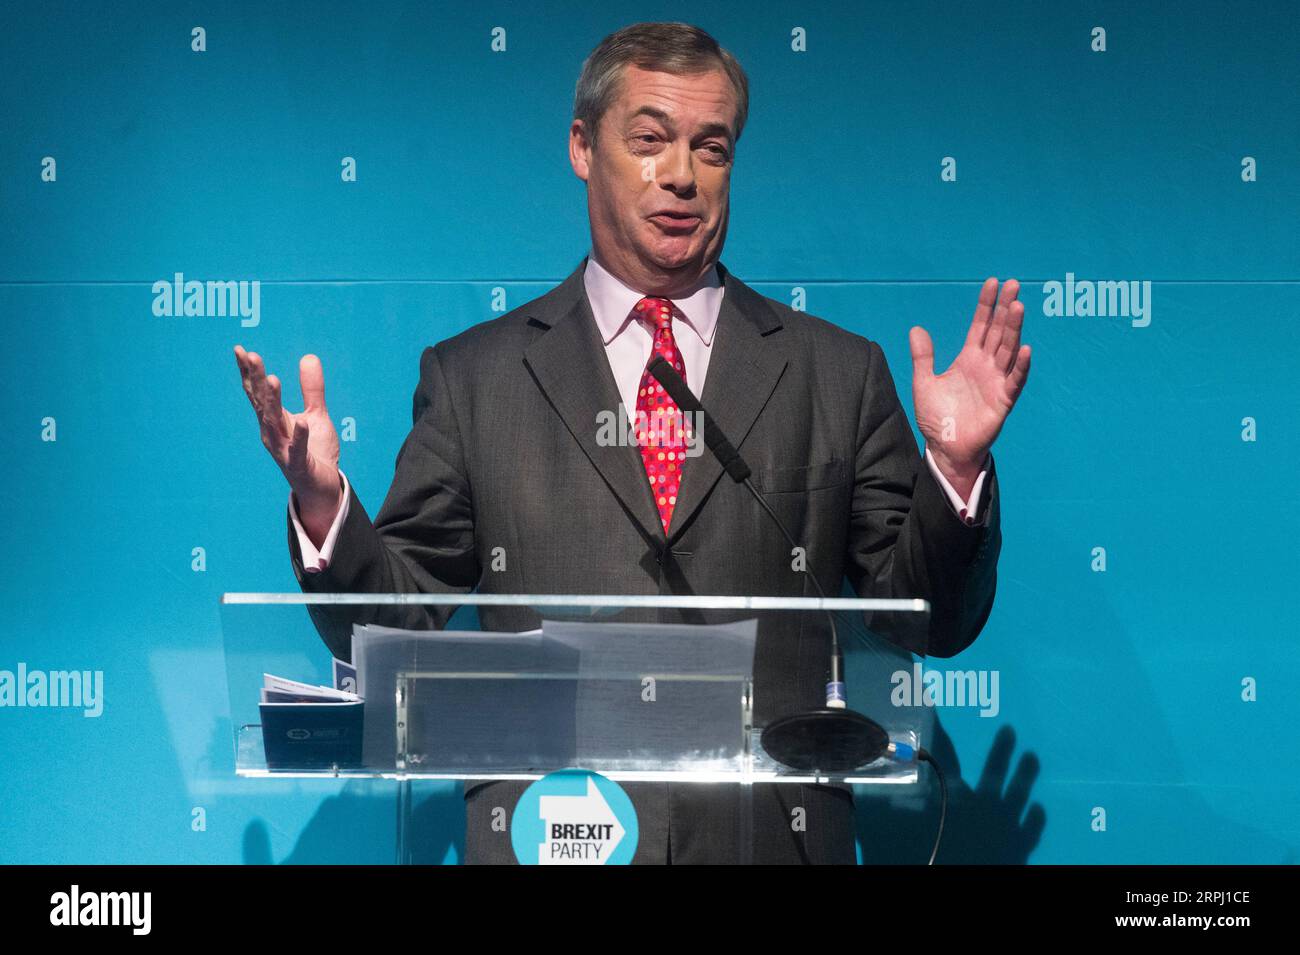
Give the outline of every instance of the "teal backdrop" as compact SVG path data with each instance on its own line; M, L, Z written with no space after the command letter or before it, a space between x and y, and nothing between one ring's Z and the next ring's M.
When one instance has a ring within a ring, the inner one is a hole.
M943 369L959 349L984 277L1019 277L1034 370L996 448L1005 533L996 606L978 642L941 668L997 672L999 712L940 707L934 749L948 763L955 790L941 862L1126 863L1294 862L1300 846L1296 595L1300 509L1296 371L1300 350L1300 31L1294 3L400 3L6 3L0 18L0 309L4 341L0 669L103 671L104 710L0 707L0 862L389 862L393 857L393 784L236 779L217 597L224 591L296 591L285 541L286 484L261 447L231 351L237 342L264 355L297 409L297 356L321 355L332 414L356 421L342 464L372 515L384 497L409 420L421 349L547 291L589 250L584 187L567 164L567 128L580 62L603 36L633 21L680 19L701 25L738 56L751 78L752 111L737 153L725 264L760 291L881 342L910 413L909 326L927 327ZM938 804L913 797L861 796L860 848L864 861L924 861ZM156 316L153 284L186 279L259 282L257 324L232 316ZM456 785L418 786L419 860L455 862L462 853L463 812ZM1138 282L1145 316L1053 314L1050 283Z

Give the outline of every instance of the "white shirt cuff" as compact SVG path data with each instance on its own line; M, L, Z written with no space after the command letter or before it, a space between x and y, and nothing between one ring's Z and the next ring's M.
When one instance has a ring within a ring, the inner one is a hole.
M346 477L340 469L342 481L342 503L319 551L308 537L300 521L294 502L292 490L289 497L289 512L293 526L297 534L304 570L309 573L318 573L328 567L336 539L348 513L350 493L349 485Z
M974 514L978 513L978 507L984 482L987 475L990 454L986 454L984 465L973 486L969 500L964 502L941 471L927 447L925 451L925 458L932 473L944 491L954 512L969 526L975 525Z

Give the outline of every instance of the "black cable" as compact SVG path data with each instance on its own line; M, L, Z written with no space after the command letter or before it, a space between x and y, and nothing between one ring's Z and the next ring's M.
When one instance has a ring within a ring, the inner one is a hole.
M932 766L940 784L941 798L941 807L939 823L933 848L927 865L934 865L943 834L949 797L945 776L937 760L924 747L917 747L915 759L928 763ZM754 486L748 475L741 480L754 497L771 518L792 548L799 547L776 513ZM830 623L832 647L832 680L842 680L843 660L833 613L827 611L827 617ZM815 588L822 599L826 600L826 595L816 576L811 570L806 570L806 576L812 579Z
M948 791L944 774L938 761L924 748L917 748L916 753L917 760L927 762L932 766L940 784L941 796L941 810L938 828L932 852L927 865L934 865L943 833L948 803Z
M845 663L838 635L834 612L826 608L825 613L830 629L831 644L830 665L830 681L827 688L827 707L832 707L830 684L835 684L838 689L839 708L847 707L847 699L845 695ZM802 549L801 545L796 542L776 513L752 482L747 474L742 482L776 525L792 549ZM816 575L811 568L804 566L804 575L811 580L816 591L823 601L828 600L827 596ZM866 638L859 636L865 642Z
M792 549L802 549L792 536L778 516L763 496L757 489L750 478L746 477L742 482L776 525ZM826 610L831 632L833 653L839 655L839 650L838 634L833 614ZM816 575L811 569L805 569L805 576L810 579L821 600L828 600L827 596Z

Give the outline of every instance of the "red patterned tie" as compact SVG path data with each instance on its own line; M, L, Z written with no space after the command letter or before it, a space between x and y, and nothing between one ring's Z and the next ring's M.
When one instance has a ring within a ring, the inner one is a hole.
M680 485L680 480L686 458L683 416L675 403L647 370L640 381L636 406L636 432L644 466L665 533L669 528ZM638 316L653 328L653 347L651 361L656 354L668 361L685 381L686 370L672 333L672 303L666 299L647 297L642 299L633 307Z

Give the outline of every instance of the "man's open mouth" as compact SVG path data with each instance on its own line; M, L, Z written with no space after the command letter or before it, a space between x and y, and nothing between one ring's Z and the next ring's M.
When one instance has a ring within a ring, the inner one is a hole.
M699 217L694 215L681 213L660 212L650 217L652 221L666 228L689 228L696 225L701 221Z

